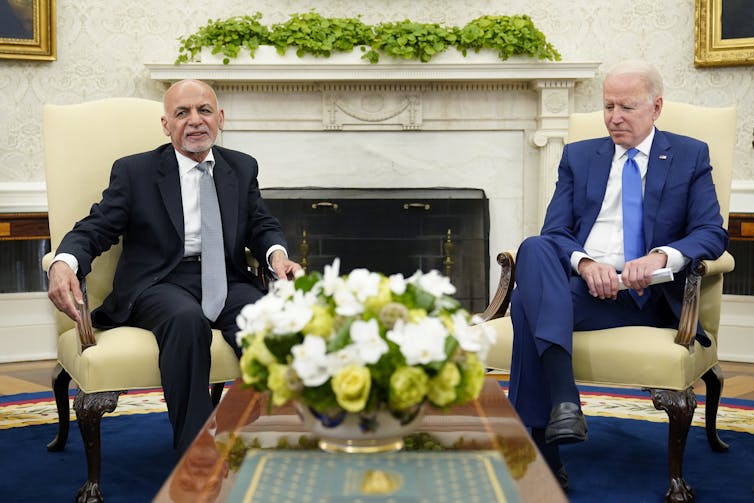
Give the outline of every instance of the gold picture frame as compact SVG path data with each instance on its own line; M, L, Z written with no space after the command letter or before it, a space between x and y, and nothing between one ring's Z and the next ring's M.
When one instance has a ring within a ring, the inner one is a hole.
M754 64L754 23L749 23L754 17L754 3L749 0L696 0L695 7L695 47L694 62L696 66L701 67L748 65ZM723 15L724 7L728 11Z
M49 61L56 59L56 27L55 0L0 0L0 59L36 60Z

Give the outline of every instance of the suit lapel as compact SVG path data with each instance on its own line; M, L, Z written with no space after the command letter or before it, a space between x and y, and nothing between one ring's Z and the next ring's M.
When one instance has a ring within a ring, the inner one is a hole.
M232 250L236 241L237 235L239 200L238 189L239 181L235 172L217 149L213 149L215 161L214 172L214 179L220 208L224 239L226 250Z
M670 145L662 131L656 130L650 151L644 191L643 212L645 242L648 250L652 247L654 228L660 208L661 195L666 182L673 157Z
M185 239L185 230L184 225L179 173L178 166L174 150L170 147L165 149L162 153L161 162L158 168L157 184L163 200L164 205L171 221L181 241Z

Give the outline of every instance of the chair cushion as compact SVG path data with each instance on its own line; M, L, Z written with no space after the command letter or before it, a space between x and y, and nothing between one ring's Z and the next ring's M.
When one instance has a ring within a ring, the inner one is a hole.
M673 342L677 331L650 327L620 327L616 328L574 333L573 363L576 381L602 385L614 385L682 390L692 385L708 370L718 362L716 340L707 349L695 342L691 352ZM498 338L489 353L487 367L500 370L510 370L513 335L511 317L505 317L485 322L495 328Z
M59 336L58 343L58 361L83 391L87 393L161 387L161 382L158 364L158 348L154 335L149 331L133 327L119 327L113 329L93 332L98 343L79 354L79 339L75 329L68 330ZM238 360L233 350L224 339L218 330L213 330L213 338L211 348L212 363L210 377L212 383L232 380L240 375Z

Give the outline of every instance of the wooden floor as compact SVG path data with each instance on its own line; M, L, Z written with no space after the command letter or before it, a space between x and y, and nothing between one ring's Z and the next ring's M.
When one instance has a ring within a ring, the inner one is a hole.
M47 391L51 390L51 374L55 361L37 361L33 362L10 363L0 364L0 396L29 392ZM725 379L722 396L730 398L739 398L754 400L754 364L730 362L721 362ZM695 386L695 392L704 394L704 383L700 381Z

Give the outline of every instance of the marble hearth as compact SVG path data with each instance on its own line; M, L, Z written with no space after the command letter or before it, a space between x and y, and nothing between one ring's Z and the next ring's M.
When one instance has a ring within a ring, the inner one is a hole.
M250 153L259 160L261 188L296 188L307 187L373 189L384 188L419 189L440 187L447 188L482 189L489 201L491 264L499 250L515 248L523 237L537 232L556 179L556 168L566 134L568 116L573 110L574 84L594 77L599 63L533 62L521 60L500 63L392 64L336 64L325 61L309 64L147 64L152 79L168 84L184 78L197 78L213 83L225 113L225 129L220 140L223 145Z

